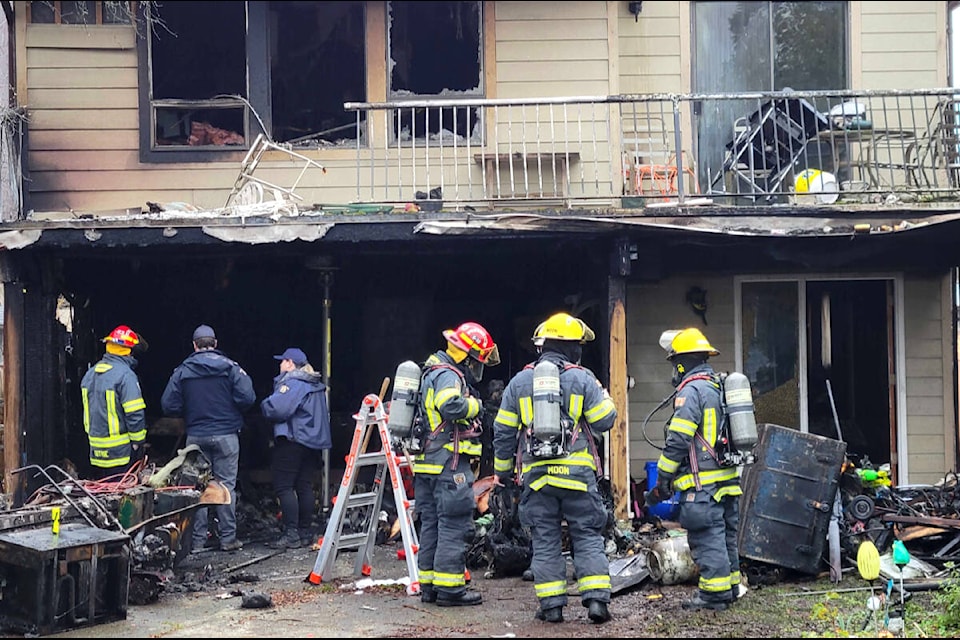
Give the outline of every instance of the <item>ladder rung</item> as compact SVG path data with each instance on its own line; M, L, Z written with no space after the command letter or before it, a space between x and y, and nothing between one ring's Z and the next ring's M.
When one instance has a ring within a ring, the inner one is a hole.
M355 466L359 467L362 466L366 466L374 464L384 464L386 460L385 454L381 452L376 452L374 453L369 453L359 454L355 459Z
M361 532L363 533L347 534L341 534L339 537L339 541L338 545L341 550L346 550L359 547L367 541L368 536L368 532Z
M370 506L374 503L378 496L378 492L375 491L371 492L367 492L351 494L348 498L345 508L349 508Z

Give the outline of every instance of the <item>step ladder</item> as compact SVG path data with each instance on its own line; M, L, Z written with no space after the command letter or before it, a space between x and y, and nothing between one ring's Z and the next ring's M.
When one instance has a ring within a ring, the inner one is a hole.
M381 399L376 394L369 394L364 398L359 411L354 415L356 426L342 481L323 536L313 570L307 578L313 584L331 580L339 551L357 550L354 571L355 576L369 576L372 570L372 557L377 535L378 521L385 488L388 482L392 490L402 537L409 578L408 595L420 594L419 573L417 563L419 544L413 521L413 500L407 499L400 468L409 465L408 456L399 456L393 451L387 423L387 415ZM359 470L370 466L376 466L373 489L367 492L354 492ZM344 526L357 511L362 509L359 514L364 531L344 534ZM379 434L381 446L380 451L368 452L367 448L374 429Z

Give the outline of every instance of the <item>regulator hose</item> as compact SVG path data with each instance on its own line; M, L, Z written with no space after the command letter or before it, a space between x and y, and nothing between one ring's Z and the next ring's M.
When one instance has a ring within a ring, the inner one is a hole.
M676 395L676 389L671 394L662 400L644 419L641 426L641 430L644 440L652 447L660 451L662 451L664 447L657 444L650 440L646 431L649 420L659 411L664 408L667 404L671 402Z

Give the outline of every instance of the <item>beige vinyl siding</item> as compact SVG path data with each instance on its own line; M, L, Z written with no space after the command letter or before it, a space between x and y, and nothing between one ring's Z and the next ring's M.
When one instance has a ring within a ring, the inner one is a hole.
M934 483L953 467L955 442L952 432L952 410L945 406L953 401L952 394L945 398L945 390L953 379L950 362L945 356L951 352L951 345L945 335L944 298L944 278L913 276L904 278L904 345L906 357L907 477L898 480L915 484Z
M852 40L856 45L852 50L853 88L872 89L913 89L947 86L947 44L945 40L947 20L946 3L934 1L901 2L893 0L851 3L856 5L851 13Z
M689 29L689 25L681 25L681 2L671 1L645 2L638 20L628 12L628 2L618 2L619 66L620 92L627 94L662 93L682 93L690 90L684 81L683 60L688 58L682 53L681 29Z
M630 474L637 480L643 479L645 462L658 460L660 452L646 441L641 428L644 420L657 404L672 393L671 369L666 360L666 353L659 345L659 337L664 330L692 327L701 329L713 346L720 351L720 355L709 360L716 370L732 370L735 362L734 339L733 277L680 277L666 279L655 283L630 285L626 291L628 374L635 380L635 387L628 392ZM684 294L692 286L699 286L708 291L707 327L685 302ZM671 406L666 406L653 415L646 427L646 435L659 446L663 446L663 426L671 414Z
M594 1L554 2L496 2L496 94L498 98L515 99L568 96L607 96L610 92L607 3ZM527 141L526 151L578 152L581 158L570 169L570 191L572 195L595 192L596 184L611 184L614 191L619 189L619 165L613 163L607 128L610 106L602 104L585 104L572 106L508 107L497 109L496 117L500 125L492 129L489 147L502 153L519 151L521 139ZM544 178L552 186L552 168L547 167ZM506 167L501 167L501 184L509 178ZM522 171L515 170L515 180L523 180ZM535 190L539 188L539 179L533 175Z
M496 3L496 34L497 96L501 98L523 98L580 95L605 95L609 93L606 3L593 1L555 3L514 1Z

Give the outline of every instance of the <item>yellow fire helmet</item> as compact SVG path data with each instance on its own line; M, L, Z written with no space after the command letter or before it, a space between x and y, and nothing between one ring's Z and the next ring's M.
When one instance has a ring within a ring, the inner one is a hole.
M595 339L595 333L585 322L566 313L562 312L553 315L539 325L535 329L532 340L535 346L543 346L545 339L550 339L566 341L579 341L581 344Z
M662 332L659 342L660 346L667 351L667 359L676 355L688 353L706 353L711 356L719 355L719 351L714 348L700 330L696 328L689 328L680 330L670 330Z

